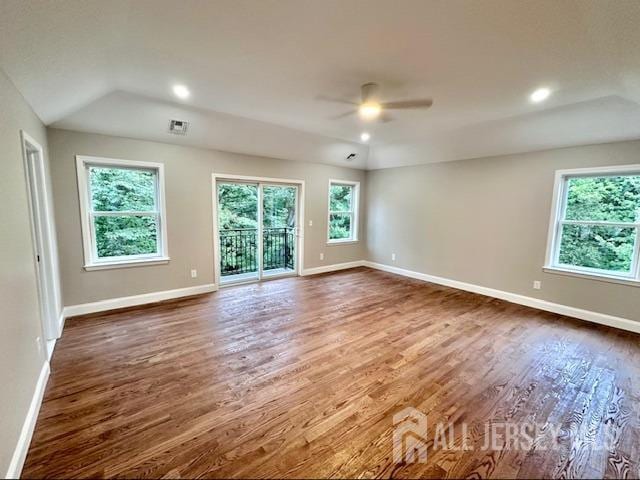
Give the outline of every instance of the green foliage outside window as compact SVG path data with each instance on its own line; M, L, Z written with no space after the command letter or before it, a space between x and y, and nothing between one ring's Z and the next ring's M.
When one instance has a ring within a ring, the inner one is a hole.
M220 236L221 262L221 271L223 276L257 271L258 267L257 247L258 207L258 187L253 185L230 183L225 184L221 183L218 187L218 212ZM296 197L297 191L296 187L264 185L263 190L263 262L265 270L281 268L293 268L293 260L295 253L295 234L293 229L296 225Z
M341 185L335 184L331 185L330 194L330 210L333 212L349 212L351 209L353 186L349 185Z
M565 214L565 220L596 222L634 223L640 220L640 175L627 176L583 177L569 178L567 186L568 190ZM559 256L559 264L570 265L619 272L630 272L637 233L637 229L632 226L585 225L565 224L562 228Z
M152 212L156 210L156 173L151 170L141 170L107 167L90 167L89 178L97 252L99 258L130 255L151 254L158 252L158 229L156 215L115 215L103 216L98 212Z
M258 188L254 185L232 184L219 184L218 189L219 221L219 230L240 229L257 229L257 214Z
M218 185L218 196L220 229L237 229L244 228L257 229L257 213L258 191L257 186L231 183ZM266 185L263 190L263 222L265 228L287 227L291 228L295 227L295 206L296 188L292 187L270 186Z
M296 197L296 187L268 186L264 186L263 191L263 206L264 204L263 216L264 228L279 228L286 227L291 228L295 227L295 219L296 211L295 207Z
M351 215L347 214L330 214L330 239L347 239L351 237Z
M107 257L146 254L152 254L157 252L157 228L155 216L121 216L113 217L101 216L94 219L98 257Z
M330 186L329 205L330 212L329 221L329 239L333 240L348 239L352 237L352 226L351 224L354 186L348 185L333 184Z
M151 170L138 170L122 168L98 167L90 167L90 186L93 211L155 211L156 172Z

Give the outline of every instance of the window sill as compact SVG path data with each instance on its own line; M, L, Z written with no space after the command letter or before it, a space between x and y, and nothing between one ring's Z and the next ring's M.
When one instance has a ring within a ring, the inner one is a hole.
M566 269L560 267L546 266L542 268L544 272L554 274L569 276L578 278L582 278L611 283L640 287L640 280L638 280L631 278L618 277L588 272L584 272L576 270Z
M344 245L356 244L360 242L357 240L331 240L327 241L327 246Z
M160 265L169 263L171 257L154 257L146 259L140 259L120 261L110 262L104 262L89 264L84 266L85 271L90 271L112 269L145 266Z

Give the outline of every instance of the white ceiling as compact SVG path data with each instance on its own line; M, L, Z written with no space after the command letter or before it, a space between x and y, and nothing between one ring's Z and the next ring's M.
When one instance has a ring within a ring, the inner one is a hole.
M348 165L363 168L380 168L521 152L565 146L640 138L640 1L636 0L430 0L265 0L167 1L163 0L57 1L1 0L0 5L0 64L44 122L58 127L201 146L274 157ZM334 120L346 107L319 99L322 95L357 100L360 83L378 81L384 100L434 97L432 109L395 113L391 123L369 125L354 117ZM170 115L192 121L188 137L174 137L165 132ZM543 104L529 104L528 93L540 86L549 86L554 94ZM189 101L179 102L170 91L174 83L185 83L193 93ZM373 135L369 147L358 143L359 134L366 129ZM351 151L361 154L355 162L346 163L344 157Z

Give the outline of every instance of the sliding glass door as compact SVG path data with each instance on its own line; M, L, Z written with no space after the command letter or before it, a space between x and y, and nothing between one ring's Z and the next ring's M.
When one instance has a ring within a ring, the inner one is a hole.
M257 184L226 182L217 184L218 204L219 256L221 281L230 280L255 280L259 278L259 260L258 223L259 219L258 204L259 189Z
M218 202L218 232L220 279L222 284L258 280L267 277L296 274L297 270L298 231L297 227L298 209L298 187L293 185L253 183L230 181L218 181L216 186Z
M297 187L293 186L273 185L262 185L262 209L263 240L262 245L263 259L262 270L264 275L271 276L283 273L291 273L296 271L296 251L297 227L296 223L297 213Z

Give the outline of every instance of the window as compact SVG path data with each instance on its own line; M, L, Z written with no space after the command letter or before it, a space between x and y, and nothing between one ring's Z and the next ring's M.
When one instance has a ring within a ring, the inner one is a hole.
M88 270L155 263L166 263L169 259L167 255L166 225L164 202L164 180L162 164L91 157L77 156L77 171L81 212L85 267Z
M340 243L357 241L358 212L358 203L359 183L347 181L330 180L329 185L328 231L328 243Z
M633 283L640 282L639 248L638 234L640 227L640 165L561 171L557 172L546 266L547 270Z

